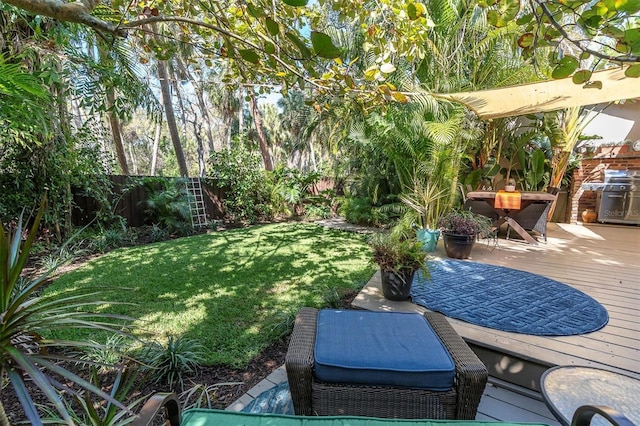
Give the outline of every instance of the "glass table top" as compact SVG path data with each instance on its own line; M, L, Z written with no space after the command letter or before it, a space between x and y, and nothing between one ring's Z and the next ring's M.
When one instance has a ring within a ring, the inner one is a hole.
M583 405L604 405L615 409L624 415L633 423L640 426L640 380L629 376L593 367L564 366L550 369L543 376L541 382L542 393L550 408L563 424L569 425L576 409ZM591 425L611 425L608 421L597 414L593 419Z

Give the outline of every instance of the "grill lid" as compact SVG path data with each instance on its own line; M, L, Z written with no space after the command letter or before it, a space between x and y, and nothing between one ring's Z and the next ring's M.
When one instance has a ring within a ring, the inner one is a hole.
M610 170L608 169L604 171L604 183L620 183L627 184L640 179L640 174L635 170Z

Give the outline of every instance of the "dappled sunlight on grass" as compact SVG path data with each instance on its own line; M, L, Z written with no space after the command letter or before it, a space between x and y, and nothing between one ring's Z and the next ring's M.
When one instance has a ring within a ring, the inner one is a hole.
M363 287L375 269L370 262L371 253L364 236L302 223L288 223L258 226L212 233L113 251L57 279L46 292L53 295L73 287L88 291L100 291L102 300L136 303L135 307L124 305L109 306L111 312L138 318L139 335L149 333L155 337L184 334L199 340L208 349L207 362L243 366L262 349L272 343L271 331L284 314L294 313L302 306L322 307L324 294L331 289L353 289Z

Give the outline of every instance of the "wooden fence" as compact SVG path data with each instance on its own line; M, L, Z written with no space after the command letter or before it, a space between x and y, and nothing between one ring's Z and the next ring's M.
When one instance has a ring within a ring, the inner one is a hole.
M133 187L129 186L131 176L113 175L109 177L113 185L111 204L116 200L114 213L124 218L128 226L135 227L150 225L144 212L145 208L145 201L149 197L143 185ZM91 222L103 207L94 198L74 192L74 209L72 213L72 221L75 226L84 226ZM203 198L209 220L223 219L224 215L222 203L223 191L208 181L202 180ZM166 178L169 182L179 178Z

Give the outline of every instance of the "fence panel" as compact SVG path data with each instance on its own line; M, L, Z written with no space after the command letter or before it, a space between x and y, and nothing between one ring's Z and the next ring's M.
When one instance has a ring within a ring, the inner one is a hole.
M143 186L138 186L125 192L123 191L129 181L130 176L112 175L108 177L113 185L113 194L110 200L111 206L116 201L114 213L124 218L128 226L135 227L149 225L144 212L147 194ZM72 214L72 221L75 226L84 226L90 223L95 218L101 207L97 201L92 197L82 194L74 189L74 208ZM224 215L222 201L223 191L215 185L215 181L209 180L202 180L203 194L209 220L223 219ZM168 180L179 178L166 178ZM139 178L144 176L135 176Z

